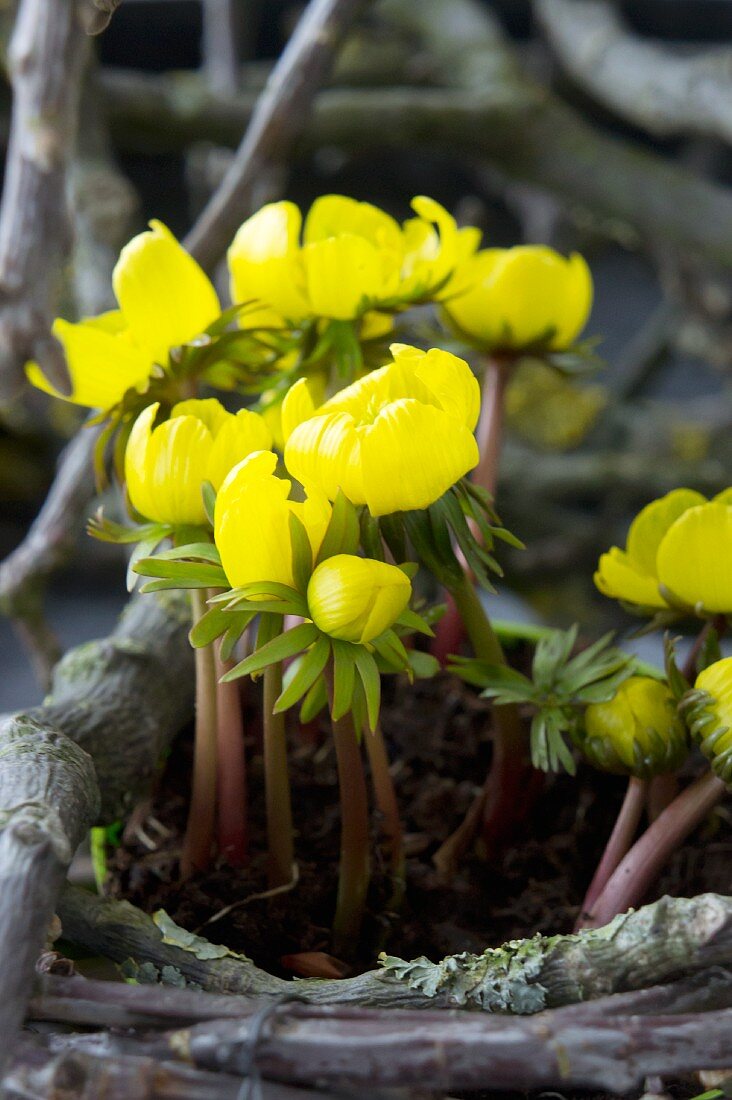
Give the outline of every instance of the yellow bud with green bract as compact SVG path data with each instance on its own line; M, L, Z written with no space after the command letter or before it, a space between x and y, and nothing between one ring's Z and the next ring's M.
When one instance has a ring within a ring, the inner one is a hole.
M598 589L604 594L640 608L656 611L676 610L705 616L732 613L732 489L727 489L709 502L702 494L690 489L677 489L646 506L631 523L625 549L614 547L601 556L594 579Z
M207 523L201 487L207 480L217 490L230 470L250 454L271 447L271 432L260 415L246 410L231 414L215 399L190 399L173 406L169 419L154 427L160 404L154 403L147 407L134 422L125 451L125 474L128 496L135 509L149 520L174 525L202 525Z
M304 221L297 205L286 201L266 205L241 225L228 252L232 301L258 300L263 304L262 318L296 323L311 318L351 321L374 309L400 309L414 302L439 297L454 272L479 245L479 232L473 229L458 229L453 218L437 201L419 196L411 202L417 216L401 224L376 206L340 195L323 195L313 203Z
M727 657L713 663L699 673L690 697L690 705L686 710L687 718L693 733L716 773L726 782L732 781L732 657Z
M224 570L232 588L258 582L273 582L295 587L293 552L289 516L295 515L306 529L314 559L320 549L331 515L331 507L324 495L310 488L302 502L289 499L291 481L276 477L277 456L270 451L261 451L248 457L230 472L217 494L214 521L214 536Z
M467 259L458 274L469 288L451 299L444 304L445 319L471 343L487 351L518 351L529 348L550 351L565 350L575 342L587 322L593 299L593 284L589 267L581 255L574 253L567 258L549 247L538 245L522 245L515 247L486 249Z
M366 505L373 516L428 507L478 463L478 449L473 433L479 415L480 393L477 381L465 360L437 348L426 352L410 346L396 344L391 347L393 362L365 376L316 408L303 380L294 385L283 402L282 421L285 438L285 463L289 472L304 485L317 487L332 501L340 489L354 505Z
M408 605L411 595L411 582L402 570L393 565L348 554L339 554L325 560L314 571L308 585L307 600L312 620L322 632L334 638L353 643L367 644L392 626Z
M32 383L41 389L78 405L106 410L118 403L130 387L145 390L153 368L167 365L170 350L190 342L220 316L221 308L217 294L207 275L161 222L151 221L149 230L134 237L122 250L113 273L113 286L119 309L74 323L58 318L53 325L53 333L63 347L73 387L70 396L63 395L49 384L36 364L28 364L27 373Z
M679 766L688 753L688 738L684 724L678 715L676 701L666 684L651 677L633 676L621 683L612 699L607 702L591 704L585 709L584 728L576 740L585 756L597 767L611 772L629 774L644 778L672 770Z

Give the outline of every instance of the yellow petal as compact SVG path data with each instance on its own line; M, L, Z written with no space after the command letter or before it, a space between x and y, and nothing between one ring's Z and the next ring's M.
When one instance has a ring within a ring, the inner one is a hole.
M293 203L284 201L265 205L240 227L228 252L232 299L236 304L258 299L271 307L272 313L260 312L256 319L248 315L242 317L243 326L249 328L277 323L278 318L283 317L290 321L297 321L307 316L310 312L307 300L300 287L299 261L299 237L302 219L299 208Z
M389 296L391 286L385 273L385 255L365 238L345 233L338 236L316 241L305 246L302 251L302 258L307 295L313 314L324 317L345 320L356 318L379 300Z
M295 427L286 444L284 456L287 471L307 488L313 485L333 501L340 488L354 505L365 504L359 437L352 417L346 413L318 415Z
M231 416L220 402L214 398L200 399L192 398L177 403L171 408L170 418L187 415L196 417L204 423L214 438Z
M455 268L459 254L459 234L455 220L442 205L424 195L412 199L412 206L419 217L406 222L403 228L405 246L400 293L423 297L436 291L439 298L444 284ZM472 236L462 242L476 239Z
M718 494L712 499L716 502L732 505L732 487L729 487Z
M423 353L406 345L395 344L390 347L395 361L409 366L415 378L429 391L435 403L447 413L464 424L472 431L477 423L480 410L480 386L466 361L442 349L435 348Z
M133 505L143 516L156 522L175 524L206 524L206 518L201 491L207 461L212 445L211 434L201 421L191 416L179 416L151 429L159 407L157 403L146 408L133 425L125 453L125 470L128 494Z
M123 248L113 274L114 291L128 327L136 343L146 351L152 361L165 365L168 360L169 349L185 343L202 333L220 314L220 305L213 285L200 267L162 223L151 220L150 230L135 237Z
M630 525L627 540L627 553L638 565L639 569L649 574L655 575L658 549L663 538L673 523L687 510L700 504L706 503L706 499L699 493L693 490L681 488L672 491L643 508Z
M236 487L236 494L226 508L216 506L215 539L228 580L232 587L265 580L293 586L292 554L289 525L290 507L279 486L286 485L274 477L256 477L240 480Z
M27 374L33 385L52 395L85 407L106 409L116 404L130 388L144 384L148 379L151 361L123 335L114 334L96 323L99 317L89 321L71 323L58 318L54 323L52 332L63 346L73 387L71 396L63 395L49 384L35 362L27 365Z
M573 344L584 328L590 315L593 299L593 282L590 270L583 256L578 253L572 253L566 263L566 276L564 309L557 312L557 331L552 341L552 349L563 349Z
M207 478L217 490L230 471L245 458L255 452L269 452L272 445L272 434L263 417L249 410L240 410L236 415L227 414L227 418L216 434L207 465Z
M268 450L253 453L232 468L222 483L217 495L215 510L215 525L217 525L227 510L235 504L241 491L254 479L272 479L273 491L286 498L290 490L290 481L273 477L278 463L277 455Z
M282 401L281 410L281 426L283 439L286 443L293 431L300 423L313 417L316 411L316 406L307 379L301 377L290 388Z
M654 575L644 572L638 564L624 551L617 547L612 547L609 551L601 556L597 571L594 575L595 585L604 595L643 607L664 608L668 606L659 592L657 579Z
M379 412L373 424L360 430L363 494L372 515L379 516L399 511L425 508L436 500L478 463L479 455L475 438L470 430L440 409L411 399L401 399L388 405Z
M378 247L401 251L401 230L395 219L370 203L358 201L346 196L332 194L319 197L313 203L306 218L303 237L305 245L346 234L361 237Z
M657 568L660 582L685 604L692 608L698 606L707 613L732 613L732 506L717 501L690 508L671 526L660 545L657 558Z
M411 585L405 574L395 566L351 555L341 554L327 559L316 568L308 585L307 598L311 617L320 630L335 638L354 643L368 643L392 626L409 602L411 595Z

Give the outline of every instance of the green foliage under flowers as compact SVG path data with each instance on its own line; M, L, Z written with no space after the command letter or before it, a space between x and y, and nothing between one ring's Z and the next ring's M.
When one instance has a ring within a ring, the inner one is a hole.
M608 634L573 657L578 631L577 625L566 631L550 630L538 640L533 656L531 678L506 666L466 657L451 657L450 669L466 682L482 689L481 694L499 705L528 704L535 709L531 725L531 755L534 766L545 771L556 771L563 767L571 774L575 773L576 765L568 742L586 705L610 701L621 683L637 671L634 659L610 644L613 634Z

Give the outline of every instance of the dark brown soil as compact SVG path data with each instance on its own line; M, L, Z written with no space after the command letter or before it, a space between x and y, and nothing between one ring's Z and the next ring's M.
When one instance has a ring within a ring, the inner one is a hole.
M511 938L570 930L622 798L625 780L581 768L578 777L548 777L518 834L499 859L491 864L471 855L451 882L442 881L430 860L438 845L459 825L490 763L490 707L456 679L445 676L410 686L400 680L388 687L382 715L407 836L407 891L400 913L389 912L390 883L378 855L378 820L374 820L376 864L367 919L358 955L347 961L352 969L372 966L380 949L408 957L421 954L434 958L464 950L479 950ZM153 802L130 827L113 861L109 890L152 912L162 906L178 924L247 954L272 973L292 973L282 958L300 952L329 951L329 928L334 905L339 837L338 798L334 757L325 722L308 740L291 730L291 761L299 882L290 892L269 898L255 897L266 891L261 761L255 739L249 743L252 861L246 871L219 866L183 885L176 880L177 851L185 816L190 755L190 733L175 745ZM708 890L732 893L732 823L723 806L704 830L676 852L654 892L691 895ZM234 903L237 908L212 923L206 923ZM250 715L250 729L257 729L256 715Z

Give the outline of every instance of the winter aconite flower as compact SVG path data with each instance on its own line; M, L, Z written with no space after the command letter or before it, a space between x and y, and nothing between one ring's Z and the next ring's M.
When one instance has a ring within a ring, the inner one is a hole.
M575 252L568 259L547 246L524 245L506 249L493 248L481 251L467 260L460 274L470 288L445 303L446 318L469 342L490 351L531 349L553 351L564 350L574 343L586 323L592 303L593 287L591 274L584 258Z
M113 286L119 309L74 323L59 318L54 322L53 333L63 346L73 386L69 401L87 407L107 409L119 402L127 390L133 387L144 388L155 364L167 366L170 350L185 344L201 334L220 314L220 304L213 286L204 272L162 223L151 220L149 230L137 235L123 248L113 272ZM64 396L51 387L35 364L28 364L28 376L36 386L59 397Z
M206 480L217 490L229 471L251 453L271 446L271 434L262 417L253 412L242 410L235 414L228 413L216 399L197 400L191 399L173 406L170 419L153 428L159 406L158 402L148 406L138 417L133 426L125 451L125 473L128 495L135 509L148 519L159 523L200 525L207 523L201 487Z
M622 682L611 701L589 705L584 714L584 734L578 739L582 751L594 765L608 771L632 774L642 778L672 770L680 764L687 752L687 737L684 725L679 717L673 695L664 683L650 677L634 676Z
M727 490L709 502L695 490L677 489L650 504L640 512L631 525L625 550L615 547L601 556L594 582L603 594L643 608L661 610L676 608L704 615L732 612L732 490Z
M478 383L465 361L437 348L427 352L397 343L392 348L393 362L352 383L316 410L302 380L292 388L283 402L282 422L286 440L285 463L290 473L306 486L316 486L332 501L340 489L355 506L365 504L373 516L428 507L477 464L479 455L473 432L478 417L480 400Z
M709 759L715 772L728 783L732 778L732 657L726 657L712 664L699 673L689 700L691 704L686 713L691 729L699 741L701 749Z
M354 643L367 644L391 627L408 605L411 595L411 584L404 571L393 565L348 554L338 554L324 561L315 569L307 588L307 602L313 622L324 633L336 639Z
M341 195L324 195L314 202L303 224L299 207L286 201L266 205L241 226L228 252L232 299L238 303L256 298L272 311L272 315L293 323L311 318L351 321L374 309L395 309L440 295L457 266L476 249L479 237L477 230L459 230L451 216L440 204L426 197L414 198L412 205L418 216L401 224L376 206Z
M331 516L331 508L324 496L315 490L309 490L304 502L289 500L290 482L275 476L277 456L269 450L251 455L231 471L217 494L215 512L215 538L224 570L233 588L264 580L295 587L290 521L291 514L300 520L308 536L313 557L318 553Z

